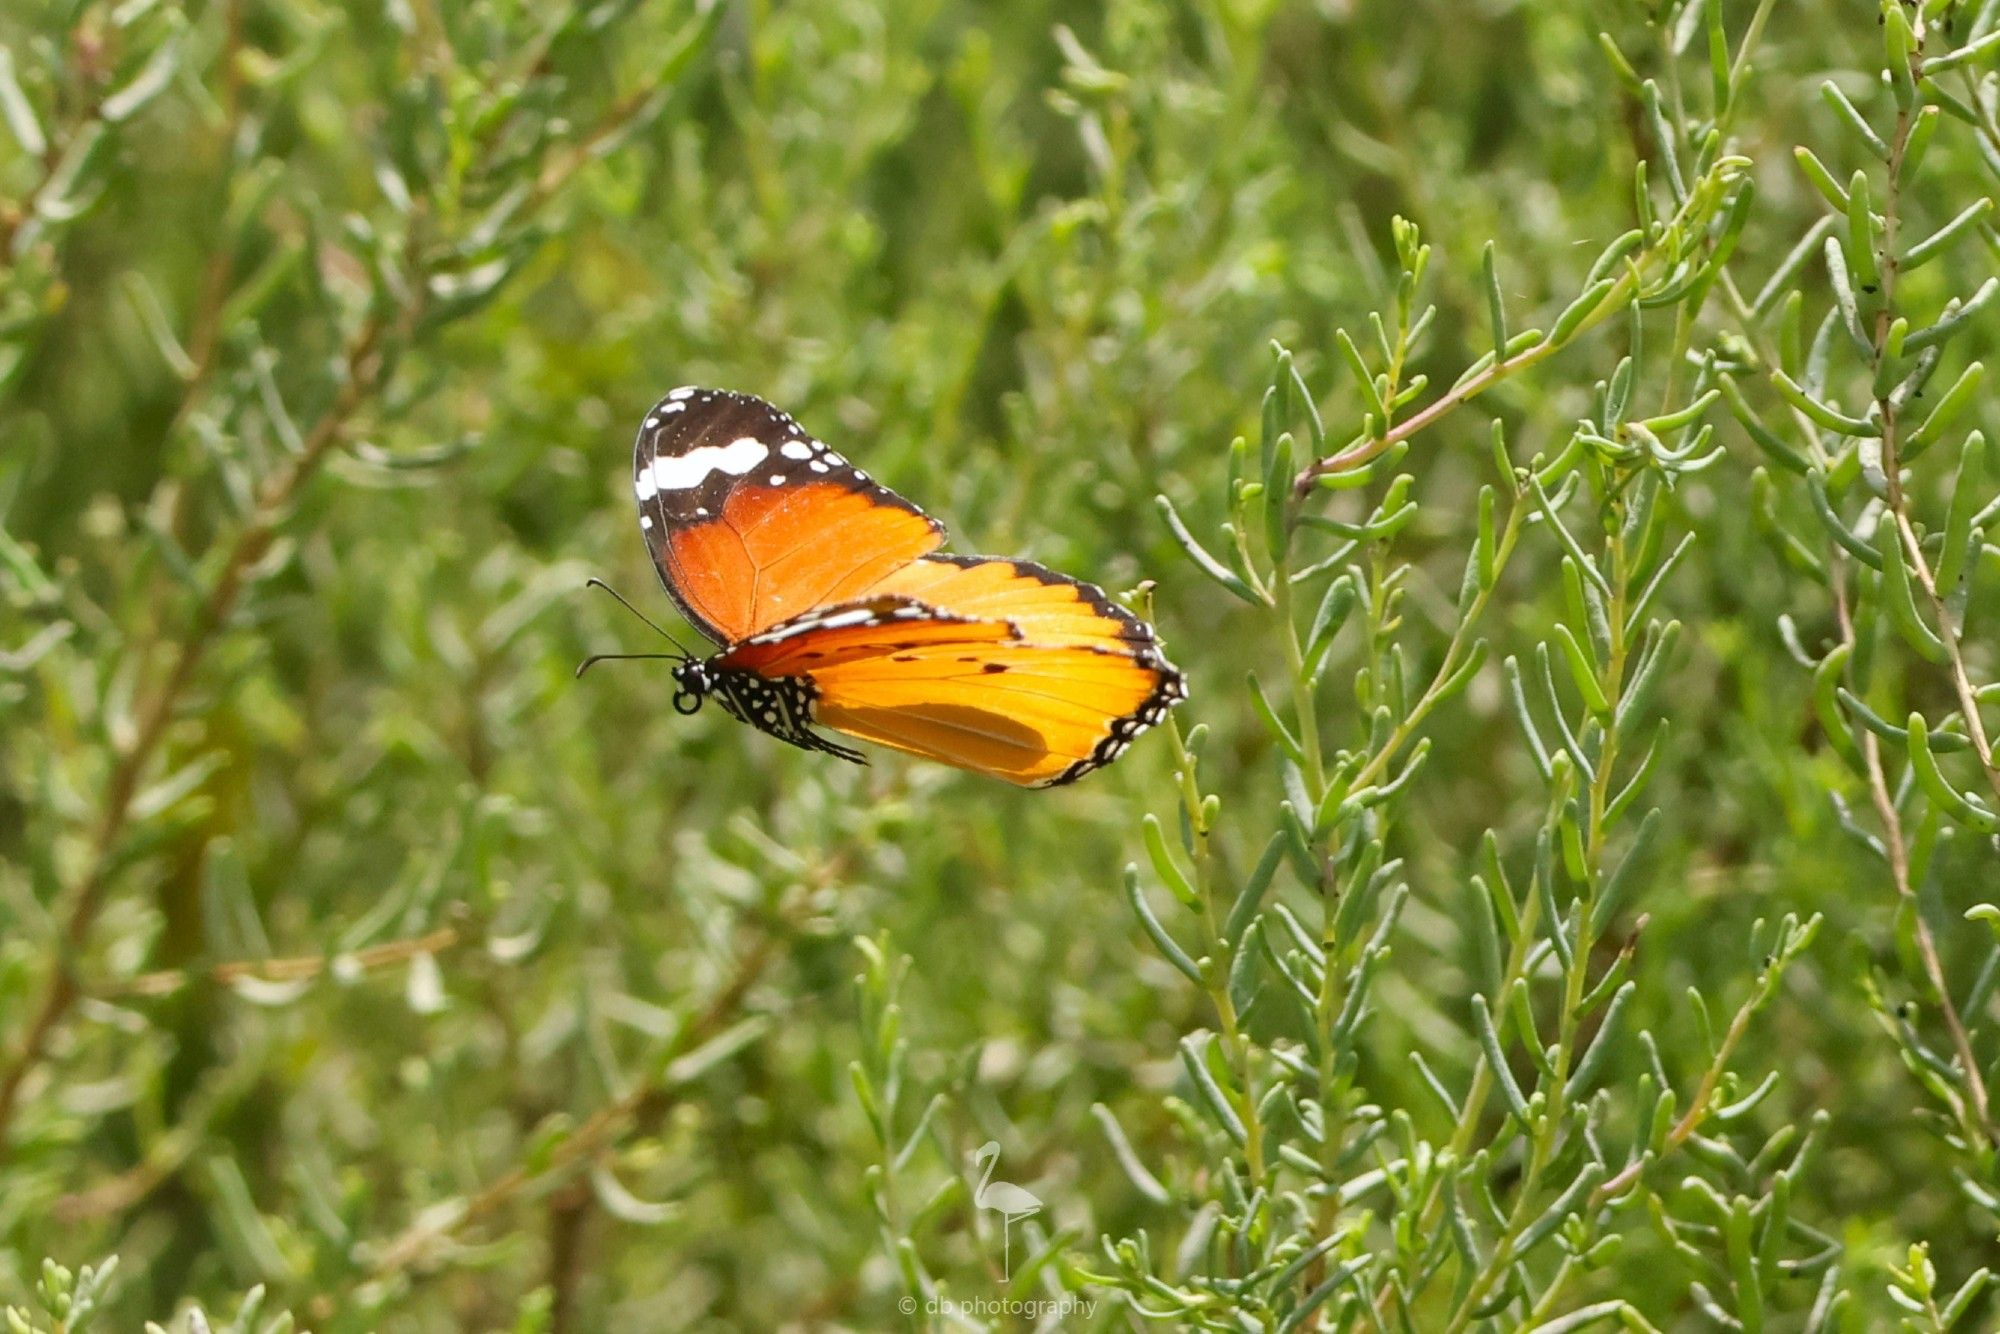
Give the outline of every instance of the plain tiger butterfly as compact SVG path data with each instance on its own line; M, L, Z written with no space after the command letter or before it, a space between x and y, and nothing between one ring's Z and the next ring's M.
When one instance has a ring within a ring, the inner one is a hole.
M1027 787L1062 785L1110 762L1187 694L1181 673L1162 655L1152 629L1095 587L1023 560L941 554L944 527L804 431L792 417L756 396L685 386L672 391L647 414L636 438L633 476L642 535L665 589L689 622L722 649L703 661L688 653L596 656L675 658L675 709L692 714L711 696L732 716L793 745L865 763L862 755L819 734L815 726Z

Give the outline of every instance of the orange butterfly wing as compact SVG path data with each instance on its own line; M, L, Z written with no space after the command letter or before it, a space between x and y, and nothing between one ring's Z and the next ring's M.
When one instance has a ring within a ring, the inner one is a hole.
M690 623L720 644L733 644L815 607L856 598L890 573L939 547L943 528L801 429L791 417L758 398L725 391L683 388L674 390L647 415L634 448L634 484L643 535L663 583Z
M1149 627L1105 597L1100 590L1024 561L972 557L932 557L882 579L866 600L822 609L765 632L716 659L719 669L752 671L765 678L799 676L812 682L812 721L862 739L1025 786L1067 783L1116 758L1131 740L1186 695L1181 675L1158 651Z
M882 659L846 663L815 674L814 720L851 736L1025 786L1040 787L1066 784L1116 759L1135 736L1161 719L1184 694L1177 671L1093 647L1040 645L1021 641L1001 641L980 645L931 645Z
M1108 597L1101 589L1028 561L1009 558L939 554L917 559L884 576L870 592L905 596L961 616L1009 620L1020 628L1024 638L1043 645L1087 645L1130 654L1158 656L1152 628Z

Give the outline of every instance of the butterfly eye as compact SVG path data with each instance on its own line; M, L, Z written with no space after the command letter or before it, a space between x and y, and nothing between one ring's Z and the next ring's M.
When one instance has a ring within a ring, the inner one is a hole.
M692 715L699 711L709 687L706 674L699 662L687 661L673 669L673 676L679 688L673 697L672 703L676 711L683 715Z

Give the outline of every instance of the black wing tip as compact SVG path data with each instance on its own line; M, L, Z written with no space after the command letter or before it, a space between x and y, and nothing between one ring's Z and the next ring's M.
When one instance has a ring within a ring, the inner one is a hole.
M716 387L688 384L672 388L649 408L642 419L637 434L637 449L643 450L648 439L671 426L677 420L711 411L719 404L768 413L780 426L789 427L798 425L791 415L767 400L748 392Z
M646 472L656 461L731 435L748 436L773 450L808 449L811 454L791 453L772 460L778 473L788 480L836 485L924 520L941 539L945 528L919 506L878 481L805 428L793 415L760 396L742 391L686 384L670 391L647 412L637 432L634 447L634 477L642 507L647 503ZM680 493L681 510L673 516L685 522L688 511L713 510L734 481L731 476L718 476L697 494Z
M661 414L671 403L705 403L719 399L734 401L748 401L769 404L756 396L740 391L713 386L694 384L683 384L668 391L647 411L649 417Z
M1189 698L1185 674L1154 649L1149 654L1135 655L1135 660L1157 672L1159 677L1150 693L1133 711L1111 721L1108 732L1087 757L1073 764L1038 787L1051 788L1068 785L1092 772L1116 761L1139 735L1164 721L1169 710Z

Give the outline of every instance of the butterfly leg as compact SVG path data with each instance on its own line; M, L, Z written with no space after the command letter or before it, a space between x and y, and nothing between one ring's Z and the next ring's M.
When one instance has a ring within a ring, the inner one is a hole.
M868 762L864 755L857 751L834 742L820 734L807 730L803 733L807 741L793 743L803 745L806 749L824 752L852 762L866 766Z

